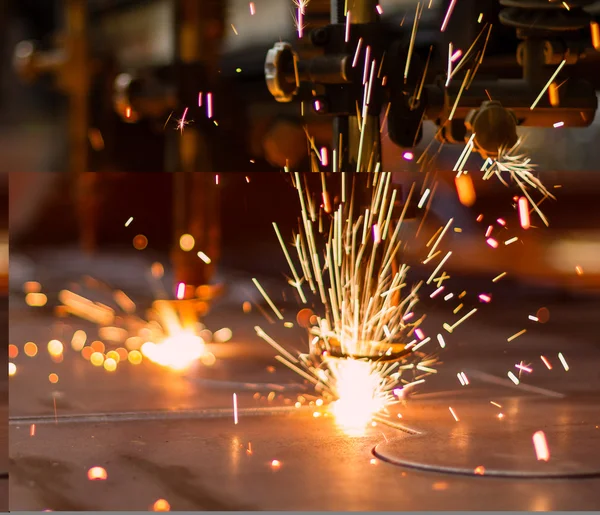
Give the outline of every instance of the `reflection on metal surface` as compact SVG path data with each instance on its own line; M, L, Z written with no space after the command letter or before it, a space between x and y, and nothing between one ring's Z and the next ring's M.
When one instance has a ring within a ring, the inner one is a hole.
M31 417L13 417L9 419L9 426L28 426L32 424L40 425L47 424L70 424L120 422L145 421L211 419L229 417L233 420L233 409L200 409L196 410L160 411L120 412L84 415L47 416ZM238 409L239 418L254 416L270 416L295 413L301 411L308 411L301 408L285 407Z

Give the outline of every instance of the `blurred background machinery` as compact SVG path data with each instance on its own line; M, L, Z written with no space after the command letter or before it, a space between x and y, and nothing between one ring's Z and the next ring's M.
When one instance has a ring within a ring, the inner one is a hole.
M28 202L11 201L11 230L17 240L50 205L70 213L74 204L81 242L88 251L97 247L101 227L118 209L112 202L112 191L133 188L131 199L154 202L169 222L177 280L195 286L210 283L219 253L219 217L228 207L219 206L218 189L211 188L220 174L276 171L287 160L299 170L310 169L303 126L307 126L317 145L331 145L331 122L309 109L302 114L297 104L275 102L265 83L265 57L275 41L291 41L300 59L307 61L319 54L309 35L331 22L331 1L311 0L306 10L304 38L298 39L290 2L282 1L106 0L4 1L3 13L0 130L1 169L14 172L71 172L36 178L34 187L26 177L15 179L14 193L20 187ZM524 77L519 55L519 13L531 7L531 2L457 2L445 32L439 31L450 4L449 0L431 0L421 12L414 44L415 55L424 63L432 47L432 69L440 69L447 58L448 41L465 52L489 20L494 26L477 77L490 83ZM598 121L587 128L518 128L525 137L525 150L546 174L575 195L593 193L598 186L590 172L598 170L597 146L589 145L600 137ZM561 55L569 55L568 72L571 81L582 80L599 90L598 53L587 47L575 48L561 36L563 47L555 46L548 65L552 70ZM419 1L413 0L381 0L381 22L410 38ZM416 163L402 158L403 150L383 131L380 151L387 170L410 173L417 171ZM169 181L170 201L165 199L166 190L140 192L130 179L132 173L177 172ZM191 253L180 253L179 238L188 233L214 256L211 266L198 262ZM585 24L598 15L591 2L571 2L573 14L558 17L571 22L586 7ZM450 170L462 148L448 146L440 153L436 168ZM420 151L438 132L434 114L424 125ZM590 35L579 19L576 33ZM470 111L480 105L480 99L464 108ZM485 183L477 190L485 195Z

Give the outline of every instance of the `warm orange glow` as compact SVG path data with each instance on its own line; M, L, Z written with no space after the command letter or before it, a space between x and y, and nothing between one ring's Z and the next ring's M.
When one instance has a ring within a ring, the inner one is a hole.
M141 351L144 357L157 364L176 370L185 370L204 355L205 351L205 345L202 339L191 332L182 331L167 338L159 344L151 342L147 342L142 345Z
M95 352L104 353L105 351L105 346L103 342L99 341L94 341L93 343L92 341L91 347Z
M126 361L128 357L128 352L126 348L120 347L121 348L117 348L115 352L116 352L119 357L119 361Z
M60 356L63 352L64 351L64 347L62 343L60 341L56 340L51 340L48 344L48 351L51 356L54 357Z
M42 288L40 283L35 281L29 281L24 283L23 287L23 291L27 294L32 293L40 293Z
M530 220L529 203L527 197L520 197L518 201L518 208L521 227L524 229L528 229L532 226L530 224Z
M537 459L539 461L548 461L550 458L550 453L547 442L546 437L543 431L537 431L533 436L533 441Z
M152 264L151 268L151 272L152 276L156 279L161 279L164 275L164 268L162 264L158 262L156 262Z
M13 359L17 357L19 353L18 347L17 346L13 344L9 344L8 352L9 358Z
M337 399L332 406L332 411L339 426L343 431L352 436L359 436L365 433L367 427L375 415L381 411L386 405L385 397L381 391L382 380L371 362L348 359L343 360L330 360L329 365L334 379L333 384Z
M85 347L81 350L81 354L84 359L89 360L91 359L91 357L94 353L94 351L92 347L88 346L89 347Z
M272 460L271 465L272 468L275 469L279 469L281 466L281 462L278 460Z
M118 363L120 362L120 358L119 353L114 350L110 350L106 355L107 359L111 359Z
M85 332L81 330L77 330L73 335L71 342L71 347L72 345L73 350L80 352L84 347L87 340L87 336Z
M195 240L193 236L189 234L185 234L180 237L180 239L179 244L181 249L186 252L190 251L194 248L195 244Z
M163 512L170 511L170 504L164 499L159 499L154 503L152 507L152 511L158 511Z
M50 373L48 377L49 381L54 384L58 383L59 379L58 375L55 373Z
M104 360L105 359L104 355L100 352L93 352L93 353L90 357L90 362L95 366L99 367L103 366Z
M107 471L102 467L97 466L90 468L88 471L88 479L91 480L107 480Z
M38 349L37 345L35 343L31 342L27 342L24 346L24 353L29 357L34 357L37 355Z
M44 307L47 303L47 296L42 293L28 293L25 298L26 304L32 307Z
M135 236L133 240L133 245L136 250L143 250L147 247L148 243L148 239L143 235L139 235Z
M590 27L591 29L592 42L594 49L599 50L600 50L600 25L596 22L592 22Z
M455 183L457 190L460 203L467 207L470 207L474 205L476 200L476 194L474 186L472 179L470 175L465 173L461 173L460 175L455 178Z
M548 88L549 101L552 106L557 108L560 104L560 97L558 89L559 89L556 83L552 83Z
M127 358L130 363L134 365L138 365L141 363L143 358L141 353L137 350L132 350L134 351L129 352Z
M117 363L114 359L110 358L107 358L104 362L104 369L109 372L113 372L116 371L117 367Z

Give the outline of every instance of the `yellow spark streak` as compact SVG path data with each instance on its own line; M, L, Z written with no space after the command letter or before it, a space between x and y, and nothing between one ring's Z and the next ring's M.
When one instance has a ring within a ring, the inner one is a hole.
M449 410L456 422L459 422L460 420L457 415L452 408L453 407L449 407Z
M274 221L273 226L280 244L293 275L295 283L294 285L298 292L303 303L306 304L307 300L305 296L301 286L301 282L295 267L292 261L284 241L277 225Z
M430 256L436 251L437 247L443 238L450 227L453 223L453 218L451 218L446 225L430 251L428 257Z
M508 273L504 272L500 274L493 279L492 282L494 282L494 283L498 281L507 275L507 274Z
M528 330L524 329L523 330L515 334L508 338L507 342L511 342L520 336L526 333L527 331Z
M409 46L408 53L405 67L404 76L405 82L407 80L412 59L412 56L416 39L416 35L420 17L420 11L422 12L421 4L419 1L417 4L415 16Z
M130 217L125 224L125 227L128 227L131 223L133 221L133 217Z
M472 70L468 70L466 74L458 94L452 110L448 119L448 121L452 121L460 100L462 96L463 92L468 81Z
M294 363L299 363L299 360L297 359L291 354L282 347L258 326L255 326L255 330L258 336L264 340L268 343L289 360Z
M279 311L266 292L260 284L256 278L252 278L252 280L255 285L266 301L272 309L273 311L280 320L283 320L284 318L280 311Z
M437 337L439 343L441 348L445 348L446 346L446 344L442 334L438 334Z
M491 401L490 402L491 404L501 409L502 407L501 405L495 402Z
M440 262L431 275L428 280L426 284L430 284L433 280L434 278L441 269L446 262L451 256L453 251L449 251L446 255Z
M474 309L461 318L461 319L454 324L450 325L446 323L443 325L447 332L451 333L462 323L470 317L477 312L477 308L474 308Z
M566 63L568 61L564 60L563 60L547 83L542 90L536 100L535 100L530 108L531 111L535 108L554 80L558 75Z

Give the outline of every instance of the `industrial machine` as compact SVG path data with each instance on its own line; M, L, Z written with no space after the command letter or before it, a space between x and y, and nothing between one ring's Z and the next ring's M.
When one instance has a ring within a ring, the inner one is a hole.
M440 29L441 37L438 44L419 49L415 37L427 2L417 3L413 21L400 28L381 23L382 8L376 0L331 1L331 23L310 33L316 56L303 60L292 44L279 42L267 53L264 72L269 90L278 103L302 102L302 110L331 118L333 127L334 168L339 162L346 171L372 171L380 160L380 116L385 112L389 139L400 148L412 148L421 141L423 121L430 120L438 126L437 139L447 143L471 143L484 158L497 156L502 149L510 149L518 142L517 126L551 127L558 123L566 127L588 127L594 119L598 104L595 85L590 82L600 69L600 29L598 23L599 3L592 0L568 2L540 0L499 0L499 17L490 19L491 3L473 0L464 2L445 1L445 14ZM499 23L514 30L519 41L515 57L522 70L521 77L496 79L486 77L482 66L492 26ZM473 25L480 25L479 34L468 49L454 46L463 39L457 31L472 32ZM582 76L566 70L584 60L594 65ZM453 23L452 14L458 2L466 14ZM297 12L301 18L304 5L301 1Z

